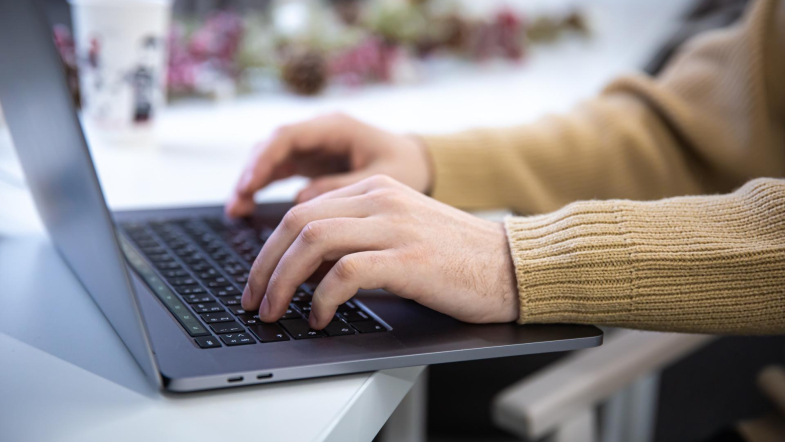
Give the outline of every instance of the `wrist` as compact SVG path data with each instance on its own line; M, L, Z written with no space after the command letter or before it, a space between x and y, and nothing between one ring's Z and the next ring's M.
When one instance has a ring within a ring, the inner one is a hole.
M412 144L416 159L415 161L418 166L418 182L415 189L429 196L433 188L433 182L434 168L432 156L425 142L419 136L412 134L404 135Z
M502 297L502 304L503 314L506 321L517 321L520 316L520 299L515 266L513 261L508 239L506 229L503 223L496 223L500 231L501 241L500 253L498 254L500 261L498 268L498 280L500 283L499 291Z

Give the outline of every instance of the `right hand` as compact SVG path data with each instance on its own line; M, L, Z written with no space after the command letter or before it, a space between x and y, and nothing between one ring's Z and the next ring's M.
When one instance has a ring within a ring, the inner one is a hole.
M420 192L426 192L431 186L430 158L421 142L414 137L390 133L341 114L334 114L279 128L270 140L258 145L251 161L244 171L226 208L227 216L238 217L250 215L255 207L254 194L272 182L295 175L311 176L311 182L295 197L298 203L307 201L326 192L353 184L373 175L383 174L391 177Z

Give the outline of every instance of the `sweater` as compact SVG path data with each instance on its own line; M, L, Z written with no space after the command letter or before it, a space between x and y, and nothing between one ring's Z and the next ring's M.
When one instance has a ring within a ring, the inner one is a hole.
M422 136L433 164L432 197L464 209L511 208L528 216L507 217L505 224L516 275L520 301L519 323L580 323L666 331L729 334L772 334L785 332L785 51L785 2L774 0L754 0L738 25L706 33L686 43L658 78L632 74L615 80L596 98L583 103L566 115L548 116L528 125L496 129L476 129L450 135Z

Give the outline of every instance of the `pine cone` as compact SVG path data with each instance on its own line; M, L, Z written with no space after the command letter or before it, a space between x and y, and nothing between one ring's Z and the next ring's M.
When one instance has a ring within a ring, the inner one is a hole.
M326 60L322 54L314 50L307 49L294 52L288 56L282 67L282 80L296 93L302 95L314 95L319 93L325 86L327 82L328 72Z
M359 23L362 10L361 0L331 0L336 13L343 23L347 25L355 25Z

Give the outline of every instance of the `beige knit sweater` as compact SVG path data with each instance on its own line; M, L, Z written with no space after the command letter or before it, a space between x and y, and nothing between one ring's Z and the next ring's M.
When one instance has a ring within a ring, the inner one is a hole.
M700 36L686 45L659 79L631 75L612 82L598 98L582 104L571 113L515 128L475 130L453 135L423 137L433 157L435 174L433 197L467 210L507 206L521 213L553 213L506 219L506 226L516 271L521 304L520 323L585 323L657 330L714 333L768 334L785 332L785 180L775 178L785 177L785 1L754 0L740 25Z

